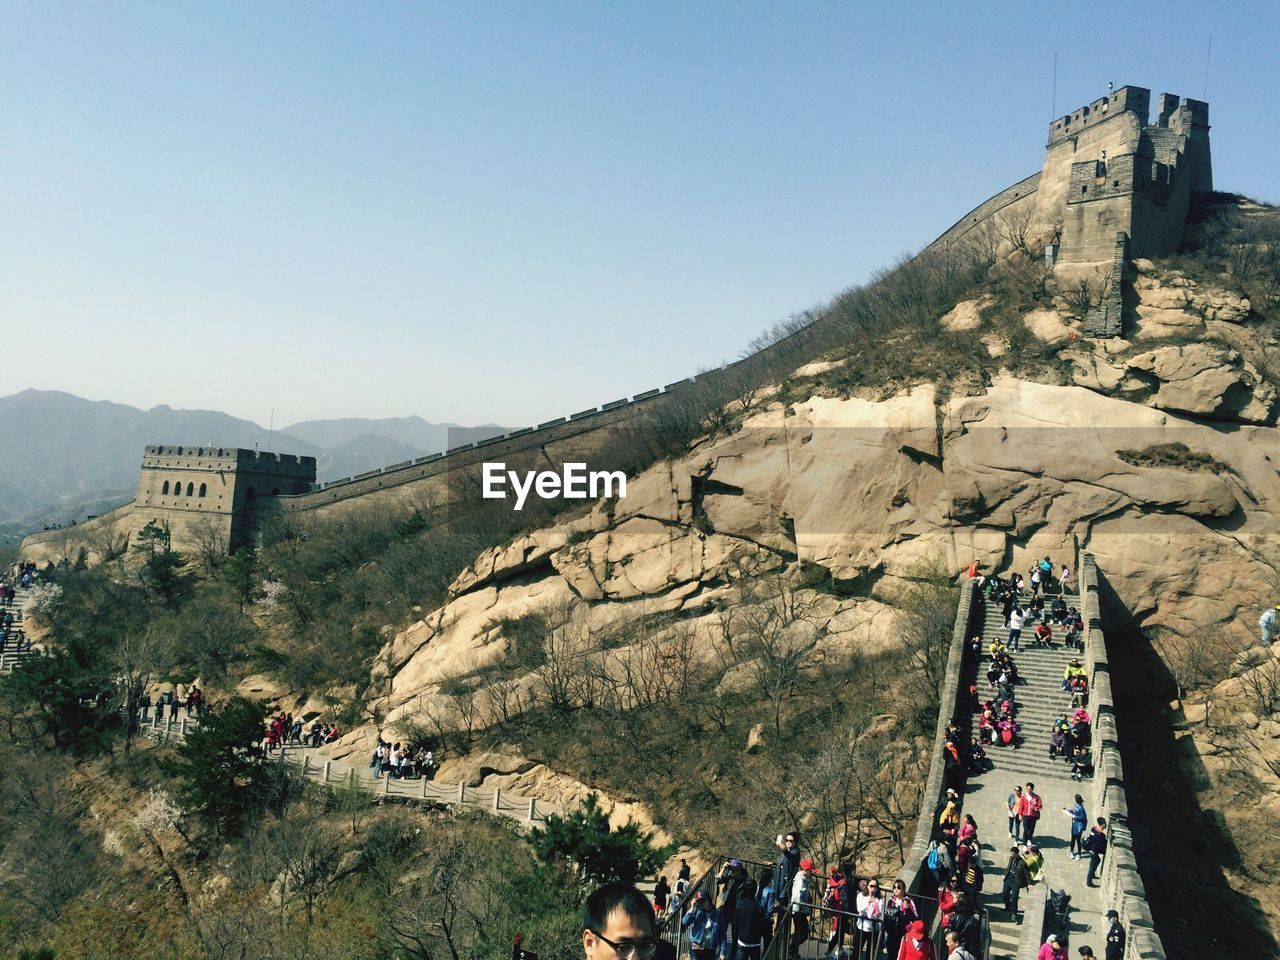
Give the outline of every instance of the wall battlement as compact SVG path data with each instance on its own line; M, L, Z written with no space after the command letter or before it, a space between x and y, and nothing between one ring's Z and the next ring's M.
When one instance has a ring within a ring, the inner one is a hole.
M1127 112L1136 113L1145 126L1149 114L1150 89L1132 86L1124 86L1095 101L1053 121L1049 126L1048 147L1078 135L1085 129Z
M143 467L172 467L179 466L185 469L279 471L298 476L310 473L313 480L316 468L316 458L285 453L263 452L242 448L148 445L144 448Z

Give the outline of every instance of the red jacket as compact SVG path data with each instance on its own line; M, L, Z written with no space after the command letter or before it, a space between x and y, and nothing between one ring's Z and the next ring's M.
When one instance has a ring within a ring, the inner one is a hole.
M948 927L950 918L955 909L955 894L951 891L949 887L944 887L941 892L939 898L939 905L942 917L941 925L944 930Z
M904 937L901 944L897 960L937 960L936 952L932 941L926 937L916 946L909 937Z

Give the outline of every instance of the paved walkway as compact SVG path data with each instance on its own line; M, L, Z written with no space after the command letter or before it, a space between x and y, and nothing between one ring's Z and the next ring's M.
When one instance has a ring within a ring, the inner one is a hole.
M1087 785L1073 781L1066 761L1048 757L1048 743L1052 722L1071 705L1071 695L1060 688L1063 672L1075 652L1062 644L1063 629L1054 627L1055 650L1027 644L1033 624L1024 628L1020 652L1014 655L1021 680L1016 692L1017 714L1023 737L1021 748L987 747L992 769L970 777L965 791L964 812L973 814L978 824L985 878L982 904L989 912L992 940L989 960L1015 960L1023 931L1020 921L1003 908L1002 883L1012 841L1007 830L1007 798L1014 786L1033 782L1044 804L1035 837L1046 860L1040 883L1021 894L1024 910L1028 896L1042 896L1043 887L1066 890L1072 896L1069 929L1058 931L1073 958L1079 945L1090 945L1098 957L1103 956L1106 905L1098 888L1085 888L1088 858L1073 862L1069 854L1070 817L1061 810L1073 804L1076 792L1088 797ZM999 604L986 604L983 651L995 636L1008 640ZM986 699L985 662L978 681L980 699ZM1079 608L1076 598L1068 596L1068 605ZM1091 825L1095 814L1086 807ZM973 726L976 731L978 716L973 716Z
M396 779L388 776L374 778L371 768L354 754L339 760L327 760L317 752L321 749L294 744L268 753L268 760L287 764L312 781L335 789L351 782L374 798L392 798L460 809L476 809L511 818L527 826L541 824L551 815L565 816L566 812L559 804L518 794L496 787L484 788L468 786L465 782L445 782L423 778ZM140 732L156 739L181 738L200 724L196 718L187 718L185 708L180 708L178 718L164 716L157 720L152 709L146 713Z

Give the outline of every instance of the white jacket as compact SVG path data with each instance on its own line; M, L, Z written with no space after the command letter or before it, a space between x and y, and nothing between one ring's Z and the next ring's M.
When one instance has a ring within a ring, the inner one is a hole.
M809 875L807 871L798 868L794 878L793 877L790 901L790 913L807 915L811 913L811 905L812 899L809 892Z
M874 932L878 927L883 911L882 903L877 897L873 897L867 893L859 892L857 896L857 912L859 916L857 923L858 929L864 932Z

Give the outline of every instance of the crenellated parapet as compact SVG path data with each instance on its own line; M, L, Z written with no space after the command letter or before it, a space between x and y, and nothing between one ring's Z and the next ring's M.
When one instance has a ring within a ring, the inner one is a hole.
M1141 117L1144 123L1149 112L1150 100L1150 90L1133 86L1124 86L1055 120L1050 124L1047 144L1050 148L1056 144L1078 136L1084 131L1127 112L1131 112Z

